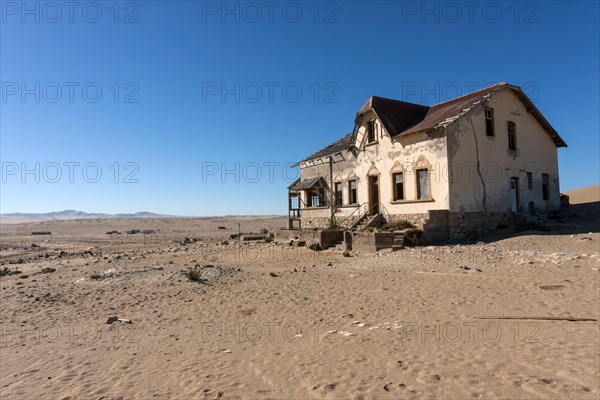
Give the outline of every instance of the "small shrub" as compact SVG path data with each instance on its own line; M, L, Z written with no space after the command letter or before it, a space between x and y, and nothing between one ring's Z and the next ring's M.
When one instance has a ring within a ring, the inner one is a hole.
M328 227L325 229L330 230L340 230L342 227L338 224L336 219L334 218L336 217L331 217L333 218L330 218Z
M28 275L24 274L26 275L21 275L17 278L22 279L26 279L30 276Z
M56 269L54 268L48 267L41 269L41 273L52 273L56 271Z
M301 240L297 242L296 241L296 246L299 247L304 247L306 245L306 241Z
M322 249L319 243L314 243L310 245L309 248L310 249L314 251L321 251Z
M201 280L201 276L199 271L195 268L191 269L189 269L186 274L186 277L190 280L188 281L197 282Z
M101 274L94 272L90 275L89 279L90 278L92 280L98 280L102 278L103 276Z
M264 228L260 230L260 234L265 235L267 235L269 233L268 229Z
M276 273L272 272L271 272L268 274L272 277L278 277L278 275Z
M399 221L388 223L382 226L381 229L383 231L394 232L392 231L414 228L415 226L410 222L406 220L399 220Z
M345 250L342 254L343 257L350 257L352 256L350 252L347 250Z
M421 246L423 242L422 234L423 236L423 231L419 229L410 229L404 233L404 245L407 246Z

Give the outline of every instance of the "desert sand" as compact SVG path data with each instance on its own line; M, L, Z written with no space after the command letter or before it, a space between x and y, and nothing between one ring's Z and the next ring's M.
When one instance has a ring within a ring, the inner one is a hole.
M151 399L233 398L276 399L466 398L597 399L600 395L600 365L599 292L600 242L598 206L579 216L576 205L564 221L552 221L550 231L498 232L476 242L367 253L353 252L346 258L340 248L316 252L293 243L245 242L229 239L241 227L242 232L272 231L286 225L285 217L51 221L3 224L1 231L1 266L22 272L1 277L0 398L5 399ZM157 233L128 235L130 229L153 229ZM194 268L201 279L190 281L186 272ZM31 231L52 231L51 236L32 236ZM109 316L119 316L123 321L106 324ZM105 234L116 229L122 234Z

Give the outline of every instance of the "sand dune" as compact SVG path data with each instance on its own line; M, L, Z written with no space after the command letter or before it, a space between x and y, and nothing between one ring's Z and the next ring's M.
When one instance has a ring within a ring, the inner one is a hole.
M585 203L600 202L600 185L589 186L580 188L565 192L565 194L569 196L570 204L580 204Z

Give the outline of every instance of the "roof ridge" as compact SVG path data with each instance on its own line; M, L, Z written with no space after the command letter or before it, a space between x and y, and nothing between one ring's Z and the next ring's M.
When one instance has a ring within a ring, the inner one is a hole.
M450 102L455 101L459 99L464 98L468 96L472 96L477 93L491 88L495 86L498 86L498 88L503 87L507 85L510 85L506 82L499 82L492 85L487 86L472 92L470 92L454 98L446 100L442 102L436 103L429 107L432 107L437 106Z
M402 100L393 99L379 96L371 96L371 98L376 98L389 101L392 101L405 104L422 107L429 108L431 107L429 106L417 103L413 103Z

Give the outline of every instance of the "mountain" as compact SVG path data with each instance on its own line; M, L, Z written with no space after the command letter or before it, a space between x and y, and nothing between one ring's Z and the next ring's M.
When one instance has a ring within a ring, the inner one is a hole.
M70 210L64 210L62 211L43 213L10 213L0 214L0 217L5 218L16 218L40 220L57 219L86 219L109 218L176 218L177 216L162 214L158 214L144 211L140 212L132 213L107 214L103 213L87 213L82 211Z

